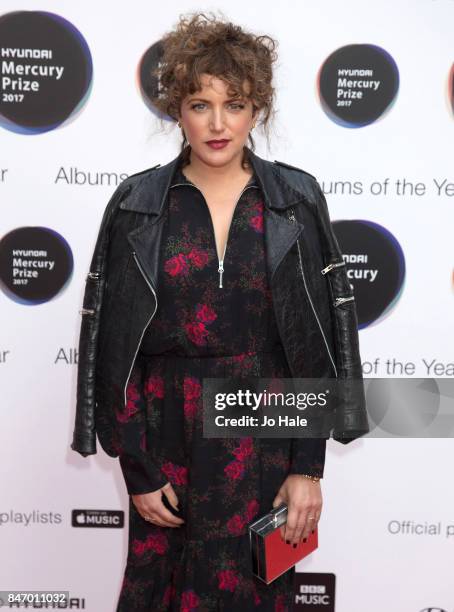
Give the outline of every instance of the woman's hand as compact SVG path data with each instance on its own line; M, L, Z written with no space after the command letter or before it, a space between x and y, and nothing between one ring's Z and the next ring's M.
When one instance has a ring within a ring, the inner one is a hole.
M316 527L320 517L322 506L322 499L320 482L314 483L309 479L301 475L295 474L290 474L286 479L280 488L273 502L273 508L284 502L288 505L287 523L280 527L281 537L291 544L295 547L301 539L307 538L311 531Z
M163 504L161 490L165 494L171 505L178 511L178 498L170 482L155 491L143 494L131 495L132 500L137 510L144 519L154 524L164 527L178 527L186 521L173 515Z

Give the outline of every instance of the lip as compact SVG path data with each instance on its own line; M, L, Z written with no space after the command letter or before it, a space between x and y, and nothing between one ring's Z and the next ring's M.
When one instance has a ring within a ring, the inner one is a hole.
M224 139L220 140L211 140L206 142L206 144L212 148L216 149L220 149L225 147L230 141L231 140Z

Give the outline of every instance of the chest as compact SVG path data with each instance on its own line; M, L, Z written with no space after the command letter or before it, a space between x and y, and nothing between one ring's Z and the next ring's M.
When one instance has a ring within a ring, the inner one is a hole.
M187 184L172 190L168 213L168 224L174 236L181 236L182 248L192 245L199 249L210 251L217 263L221 266L224 261L227 252L231 253L235 246L235 240L240 234L247 242L251 232L263 234L263 204L260 190L254 185L247 186L233 198L220 195L214 192L203 192L193 185Z
M238 201L236 200L222 198L210 195L206 195L205 199L208 212L209 213L215 241L218 260L223 260L226 249L229 232L232 222L234 214Z

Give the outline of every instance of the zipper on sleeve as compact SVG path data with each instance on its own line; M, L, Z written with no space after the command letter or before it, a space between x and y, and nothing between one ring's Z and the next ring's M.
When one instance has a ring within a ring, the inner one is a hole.
M336 379L338 375L337 370L334 359L332 355L324 332L308 288L304 272L301 253L301 249L299 239L296 239L298 252L299 264L305 290L312 310L316 320L324 342L327 352L335 373ZM293 208L290 207L289 218L292 222L296 222Z
M346 302L352 301L356 298L353 296L350 296L346 297L337 297L334 302L334 307L337 307L342 304Z
M341 266L345 266L346 264L345 260L342 260L344 261L332 263L328 265L328 266L321 270L321 272L323 275L327 273L333 269Z

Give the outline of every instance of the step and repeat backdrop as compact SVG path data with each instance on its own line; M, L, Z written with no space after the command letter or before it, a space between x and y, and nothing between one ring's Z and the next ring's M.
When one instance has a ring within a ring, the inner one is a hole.
M69 590L68 608L99 612L115 609L127 553L128 498L118 462L102 452L85 459L70 449L74 420L78 337L85 280L103 211L115 187L130 174L171 160L179 151L180 131L165 117L163 129L150 99L156 85L148 76L159 55L159 40L186 11L219 9L229 18L258 33L267 33L279 40L279 62L276 68L277 112L269 147L261 130L256 130L257 154L301 167L316 176L322 186L356 294L364 375L368 378L454 378L454 167L453 163L454 115L454 4L453 0L310 1L194 3L176 0L158 4L141 0L129 2L3 1L0 7L0 376L1 388L0 465L0 590ZM318 550L296 566L294 610L348 612L454 612L454 505L452 428L441 435L367 437L346 446L328 441Z

